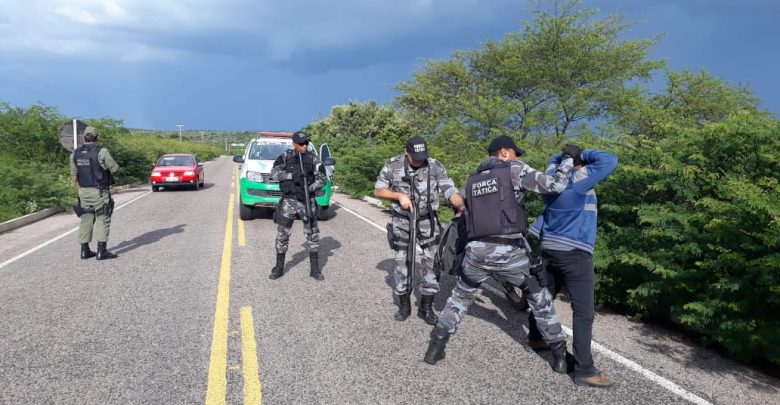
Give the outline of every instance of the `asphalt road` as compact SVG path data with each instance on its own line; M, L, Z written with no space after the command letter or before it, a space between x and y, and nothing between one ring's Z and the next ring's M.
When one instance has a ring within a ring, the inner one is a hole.
M308 277L308 261L300 222L295 223L284 277L274 281L267 278L275 259L273 244L275 229L267 213L252 221L238 221L234 165L227 156L207 163L205 189L150 193L148 187L119 193L108 247L120 257L108 261L80 260L75 216L62 214L0 236L0 404L261 403L273 404L440 403L673 404L677 403L758 404L780 403L780 381L713 354L672 333L613 314L600 313L596 318L594 354L597 366L619 383L607 390L575 386L568 377L551 372L549 352L536 353L525 346L524 315L513 310L495 288L487 286L447 347L447 358L434 367L422 362L431 328L413 315L405 322L395 322L390 283L393 261L383 230L387 215L376 207L337 194L331 219L321 222L321 263L326 280L320 283ZM454 283L447 276L434 306L440 311ZM566 326L572 317L565 302L555 304Z

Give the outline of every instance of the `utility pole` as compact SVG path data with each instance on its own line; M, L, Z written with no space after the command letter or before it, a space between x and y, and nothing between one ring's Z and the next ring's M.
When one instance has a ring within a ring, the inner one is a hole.
M180 142L182 141L182 127L184 127L184 125L182 124L178 124L176 125L178 128L179 132Z

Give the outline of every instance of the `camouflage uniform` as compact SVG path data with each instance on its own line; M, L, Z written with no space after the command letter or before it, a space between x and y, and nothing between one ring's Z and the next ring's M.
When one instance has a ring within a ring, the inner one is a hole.
M463 272L459 278L453 291L439 317L437 327L450 334L455 333L463 317L474 300L477 289L488 277L493 277L501 281L506 281L522 288L538 323L540 331L547 342L565 341L566 335L562 330L559 320L552 305L552 298L547 289L541 288L535 277L531 276L529 258L524 248L519 246L474 240L467 244L463 265ZM572 169L571 159L566 159L552 175L546 175L519 161L512 161L510 170L515 196L518 202L522 201L522 192L529 191L540 194L559 193L566 187L568 181L567 174ZM521 233L512 235L500 235L501 238L512 239L522 238Z
M301 218L304 224L304 231L307 241L307 250L311 253L318 252L319 244L319 231L316 220L316 203L314 197L314 193L318 190L323 187L327 180L325 174L320 170L314 170L315 181L308 185L310 199L309 206L314 217L311 226L306 213L306 208L303 202L288 196L283 197L276 211L275 215L277 226L277 232L275 244L275 249L278 254L282 254L287 252L289 239L293 222L297 216ZM281 164L276 165L272 168L271 175L273 179L282 180L289 179L291 175L287 171L285 162L282 158ZM318 167L322 169L319 158L316 155L312 155L314 167Z
M277 253L287 253L289 240L292 230L292 223L297 216L303 221L304 233L306 237L306 247L309 252L318 252L319 244L319 231L314 207L316 203L314 198L310 198L309 207L312 207L313 222L313 226L311 226L306 214L306 208L303 202L290 198L283 198L280 203L275 214L287 219L287 221L277 221L277 233L275 243L275 248Z
M376 190L385 188L411 196L411 189L409 184L401 179L405 176L413 176L416 189L415 202L418 214L418 226L417 241L422 250L421 262L422 266L422 280L419 291L424 295L433 295L439 291L439 283L433 271L433 258L437 247L440 230L436 214L439 207L439 191L448 199L458 191L442 163L432 158L428 158L428 163L416 168L409 166L404 154L389 159L378 175L375 185ZM392 201L393 216L391 220L393 237L395 244L394 291L396 295L408 294L413 286L407 286L408 270L406 264L409 230L408 212L401 207L398 201Z

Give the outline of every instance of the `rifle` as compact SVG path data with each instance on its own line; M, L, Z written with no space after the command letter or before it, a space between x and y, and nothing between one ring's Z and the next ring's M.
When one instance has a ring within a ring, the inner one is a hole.
M409 225L409 240L407 250L406 264L407 266L407 292L411 292L413 287L413 281L414 269L416 258L416 247L418 214L415 195L416 189L413 176L403 176L401 180L410 184L410 198L412 205L410 208L408 217Z
M313 229L314 224L311 209L309 205L309 196L308 185L306 179L306 175L302 159L302 154L298 151L298 155L301 173L303 184L304 189L305 199L304 205L306 210L306 215L309 223L310 231Z

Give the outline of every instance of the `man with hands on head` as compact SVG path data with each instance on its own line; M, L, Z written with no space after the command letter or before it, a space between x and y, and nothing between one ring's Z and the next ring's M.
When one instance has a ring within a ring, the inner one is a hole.
M605 376L595 367L591 351L592 329L594 317L594 269L592 257L595 246L597 226L597 201L594 187L609 176L617 167L618 157L608 152L590 149L584 150L575 145L569 144L563 148L563 152L553 155L548 161L547 174L557 171L566 155L574 157L574 168L568 175L567 186L559 195L545 195L545 211L535 220L530 233L541 241L542 254L546 269L542 275L553 298L565 286L570 297L573 316L573 379L576 384L605 388L614 385L615 381ZM541 350L547 346L542 339L535 316L532 312L529 316L529 346Z

